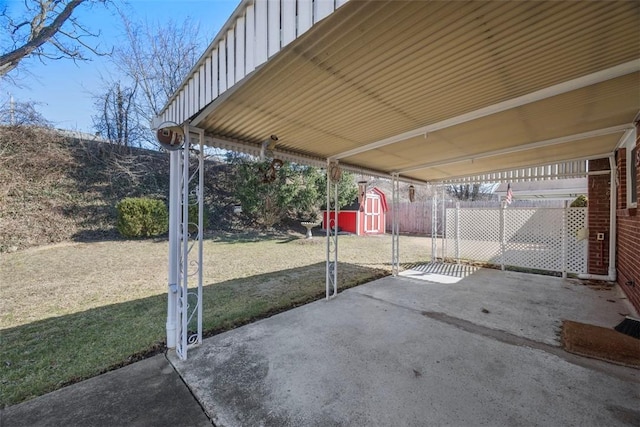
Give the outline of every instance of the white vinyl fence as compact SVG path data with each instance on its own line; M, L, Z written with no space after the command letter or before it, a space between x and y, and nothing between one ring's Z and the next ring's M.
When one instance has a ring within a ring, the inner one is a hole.
M446 258L484 262L503 266L512 266L574 274L585 273L587 269L587 240L585 239L587 223L587 208L458 208L446 208L444 253Z
M436 237L441 237L446 227L445 221L448 219L445 214L445 210L455 208L458 204L461 209L476 208L499 208L500 202L496 200L484 201L455 201L438 197L436 200L430 199L422 201L416 201L412 203L407 201L399 203L397 214L401 233L414 234ZM564 202L553 200L515 200L507 209L518 208L562 208ZM391 222L392 212L386 216L387 220L386 232L391 233Z

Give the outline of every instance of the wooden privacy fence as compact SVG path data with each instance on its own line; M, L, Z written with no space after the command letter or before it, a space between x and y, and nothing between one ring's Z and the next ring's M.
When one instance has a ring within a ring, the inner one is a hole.
M435 236L434 229L434 204L432 200L427 201L405 202L399 203L397 215L399 219L399 229L401 233L417 234L431 236ZM442 210L443 202L440 200L435 203L439 210L435 215L437 222L436 231L439 236L444 228L445 220ZM391 233L391 224L392 216L397 212L392 212L387 217L387 231ZM456 206L454 201L444 201L445 208L452 208Z

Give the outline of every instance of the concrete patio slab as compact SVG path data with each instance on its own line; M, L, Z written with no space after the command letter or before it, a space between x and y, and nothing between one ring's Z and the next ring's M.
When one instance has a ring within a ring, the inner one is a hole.
M617 322L618 301L608 303L609 294L602 300L598 291L560 280L524 274L481 270L454 284L440 284L401 278L387 278L343 292L334 301L318 301L206 340L201 347L191 350L187 362L169 358L217 426L271 425L275 426L502 425L639 425L640 371L567 354L555 345L555 327L565 314L606 323ZM603 307L609 314L598 313Z
M159 355L67 387L0 411L0 427L15 427L102 426L106 427L123 426L170 426L211 427L211 422L164 355Z
M441 280L437 265L426 272L421 268L404 271L401 278L389 277L355 288L356 292L418 310L440 312L494 329L505 331L531 339L553 345L559 345L559 332L563 320L570 320L607 327L613 327L622 321L633 309L618 288L590 287L580 280L499 270L462 266L450 273L445 273L452 266L445 264L443 273L447 276L457 278L456 282L450 283ZM401 292L397 288L397 283L402 283ZM404 277L423 280L403 280Z

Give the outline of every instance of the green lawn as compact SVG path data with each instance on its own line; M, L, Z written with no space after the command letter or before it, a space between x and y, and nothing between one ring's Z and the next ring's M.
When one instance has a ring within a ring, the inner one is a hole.
M70 244L36 248L16 253L0 255L0 405L11 405L137 360L164 348L166 307L167 242L145 240ZM206 241L204 251L204 330L210 335L325 296L325 238L305 240L298 236L277 238L266 236L228 236ZM364 237L340 236L339 288L344 289L388 274L390 270L391 241L389 236ZM426 259L430 246L430 239L415 237L401 237L401 262L418 262Z

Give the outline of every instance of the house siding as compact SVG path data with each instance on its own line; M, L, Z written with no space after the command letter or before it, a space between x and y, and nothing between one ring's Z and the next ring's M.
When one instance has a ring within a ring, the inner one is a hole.
M627 209L627 187L626 162L634 159L627 159L626 148L617 151L617 166L619 178L619 184L617 188L617 214L616 218L617 224L617 258L616 262L617 282L636 310L640 313L640 216L637 209ZM639 143L640 125L636 122L636 147ZM640 183L640 168L638 168L636 179ZM640 197L640 187L638 187L638 194Z

